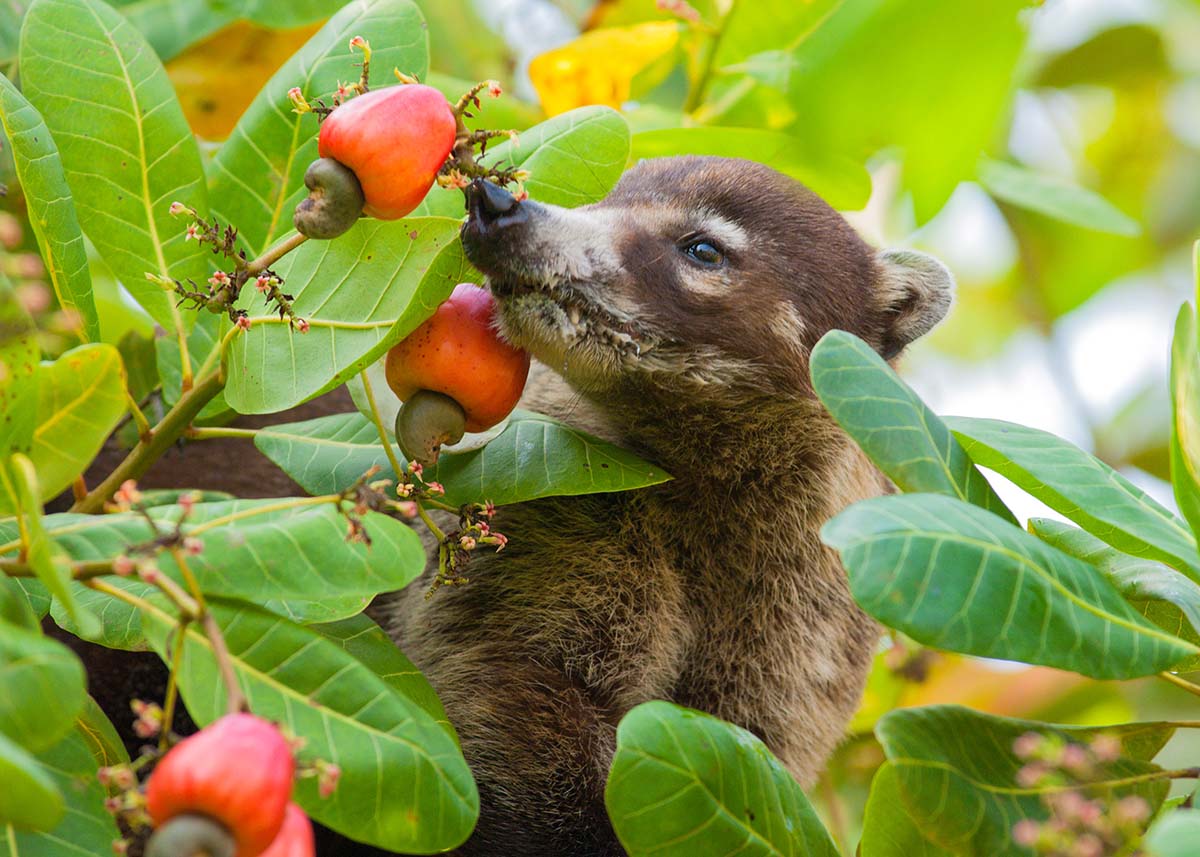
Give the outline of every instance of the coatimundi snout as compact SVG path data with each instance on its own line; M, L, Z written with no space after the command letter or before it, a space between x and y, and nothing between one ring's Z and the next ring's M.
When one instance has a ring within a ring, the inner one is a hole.
M733 159L681 157L642 161L598 204L570 210L515 198L481 181L468 190L470 215L461 232L467 252L501 302L501 332L544 364L528 386L522 405L555 415L642 454L674 475L667 484L635 492L547 499L502 509L494 523L510 540L506 550L473 561L470 585L443 589L426 601L429 579L419 580L377 611L441 696L479 785L483 808L478 828L461 855L622 855L605 813L603 791L619 719L630 707L649 699L666 699L714 714L757 733L805 786L811 785L857 705L878 631L852 600L837 555L819 541L819 526L848 504L883 491L882 478L823 410L810 388L807 354L821 336L833 327L851 331L891 359L946 315L953 283L945 267L921 253L873 251L832 208L795 181L759 164Z

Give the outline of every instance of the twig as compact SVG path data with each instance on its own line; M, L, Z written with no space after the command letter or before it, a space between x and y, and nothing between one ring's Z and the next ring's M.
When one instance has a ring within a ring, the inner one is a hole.
M163 711L163 725L159 745L159 753L165 752L168 746L178 694L178 687L177 676L180 671L184 646L184 637L189 623L189 619L181 619L175 630L175 641L173 650Z
M203 628L212 646L213 652L227 693L227 713L231 714L248 710L248 705L232 666L232 660L220 629L211 613L205 613L202 619Z
M304 243L309 238L298 232L294 232L265 251L257 258L245 264L245 270L251 276L255 276L267 269L285 255Z
M116 574L111 561L74 561L70 563L73 580L84 581L107 575ZM32 578L37 576L32 566L22 560L0 559L0 574L15 578ZM8 545L0 546L0 550L7 549Z
M129 414L137 425L138 429L139 438L144 441L148 441L152 434L152 429L147 418L132 395L127 386L124 389ZM187 386L181 389L185 390L190 389L192 385L192 379L189 377ZM77 500L82 498L76 496Z
M365 369L359 374L363 385L370 409L371 419L376 428L379 438L391 467L398 480L402 478L404 473L394 452L388 438L367 371Z
M1166 671L1158 673L1159 677L1194 695L1200 696L1200 685L1195 684Z

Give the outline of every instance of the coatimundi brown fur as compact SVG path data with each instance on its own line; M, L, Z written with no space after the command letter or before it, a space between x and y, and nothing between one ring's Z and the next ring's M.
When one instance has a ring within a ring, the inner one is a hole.
M603 791L620 717L640 701L666 699L716 715L755 732L805 786L811 785L858 703L877 636L876 625L853 603L838 556L819 539L820 525L850 503L882 492L881 476L823 410L810 387L807 354L819 338L833 327L854 332L890 358L945 316L953 284L946 268L923 254L874 252L831 207L798 183L760 164L733 159L682 157L642 161L601 203L572 210L516 200L490 183L473 186L463 245L499 300L501 332L549 368L535 374L522 405L556 416L642 454L675 477L663 485L635 492L546 499L501 509L494 523L510 540L506 550L473 560L469 585L443 589L427 601L428 577L412 585L383 612L398 643L427 676L443 700L480 787L483 809L478 828L461 855L623 855L605 814Z

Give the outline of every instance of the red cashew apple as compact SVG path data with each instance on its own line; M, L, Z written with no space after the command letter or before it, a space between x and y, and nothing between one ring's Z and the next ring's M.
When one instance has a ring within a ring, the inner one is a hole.
M155 825L162 825L177 816L203 814L221 823L232 834L237 846L237 857L258 857L269 847L283 826L292 788L295 764L290 747L275 725L251 714L238 713L225 716L176 745L160 760L149 779L146 792L147 809Z
M293 803L289 803L287 809L283 825L271 845L260 857L314 857L315 851L314 836L311 822L301 808Z
M365 199L364 213L388 221L406 216L420 203L431 187L455 142L457 122L451 106L438 90L421 84L404 84L368 92L353 98L336 108L323 122L317 141L321 158L333 158L351 170L358 179Z
M458 285L432 316L388 352L385 367L388 385L403 402L397 422L397 438L406 454L425 464L435 461L441 444L457 442L464 431L479 432L496 425L513 410L523 390L530 365L529 354L501 340L495 328L495 300L490 292L470 282Z

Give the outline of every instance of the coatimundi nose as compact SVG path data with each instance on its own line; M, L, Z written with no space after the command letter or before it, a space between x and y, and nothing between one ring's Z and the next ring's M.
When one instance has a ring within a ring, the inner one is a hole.
M466 190L468 208L473 220L486 231L491 227L503 227L527 220L527 210L514 196L501 186L481 178L474 179Z

